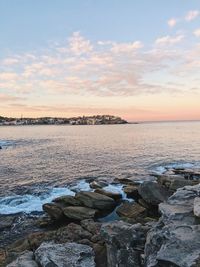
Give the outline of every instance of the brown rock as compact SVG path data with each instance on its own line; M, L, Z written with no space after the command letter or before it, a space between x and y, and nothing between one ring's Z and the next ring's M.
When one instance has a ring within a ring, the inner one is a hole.
M63 212L61 208L62 207L60 207L57 205L53 203L47 203L45 204L44 204L42 208L43 208L43 209L52 219L57 220L61 219L63 216Z
M96 188L95 193L98 193L109 197L117 201L118 200L122 198L122 195L119 193L110 192L103 189L97 189Z
M68 206L70 207L63 208L63 212L66 217L70 219L78 220L82 221L81 220L92 218L94 217L97 211L97 210L85 207L75 206Z
M134 219L142 216L143 218L146 214L146 209L140 205L134 202L134 203L133 203L128 202L124 203L120 206L117 208L116 213L121 217L123 217L134 218Z

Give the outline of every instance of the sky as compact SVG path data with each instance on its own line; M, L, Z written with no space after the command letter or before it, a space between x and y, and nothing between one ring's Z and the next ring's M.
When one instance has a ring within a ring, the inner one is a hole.
M48 116L65 117L101 114L108 114L120 116L129 121L194 120L200 120L200 0L175 0L171 1L157 0L55 0L0 0L0 115L12 117L37 117Z

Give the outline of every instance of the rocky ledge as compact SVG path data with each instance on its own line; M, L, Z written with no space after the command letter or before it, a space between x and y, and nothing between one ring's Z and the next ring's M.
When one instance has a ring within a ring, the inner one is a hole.
M0 249L1 266L16 267L94 267L176 267L200 267L200 261L200 172L196 171L180 169L167 170L163 175L156 175L156 180L146 181L140 184L133 179L117 179L112 183L119 184L123 187L124 194L109 192L106 188L106 181L91 181L91 187L95 191L87 192L79 192L72 196L64 196L57 198L51 203L44 204L43 208L47 215L39 220L40 230L10 244L4 248ZM1 230L12 224L12 220L8 219L1 226Z

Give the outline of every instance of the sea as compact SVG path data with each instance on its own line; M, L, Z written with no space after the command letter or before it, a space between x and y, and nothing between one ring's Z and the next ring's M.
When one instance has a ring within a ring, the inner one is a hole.
M85 125L79 126L57 125L27 126L0 126L0 163L0 214L14 214L20 212L29 214L42 211L42 204L49 202L56 197L64 195L75 195L74 191L87 190L91 190L89 183L90 179L103 179L111 182L117 178L128 178L135 179L142 182L150 177L150 174L155 173L161 174L169 168L200 168L200 122L165 122L130 124L118 125ZM120 185L110 185L108 189L117 192L122 189Z

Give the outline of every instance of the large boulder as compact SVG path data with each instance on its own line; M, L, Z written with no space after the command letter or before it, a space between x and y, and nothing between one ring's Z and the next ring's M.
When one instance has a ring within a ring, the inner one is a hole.
M11 263L6 266L8 267L38 267L38 264L35 262L33 252L31 251L26 251L21 255L16 259L16 260Z
M57 220L61 219L63 216L63 212L61 208L62 207L60 207L57 205L53 203L47 203L42 206L43 209L52 219Z
M109 197L117 201L118 200L122 198L122 194L114 192L112 192L102 189L96 189L95 192L96 193L104 195Z
M114 208L116 204L114 200L111 198L107 196L100 194L99 193L82 191L82 192L77 193L75 197L78 200L85 206L91 208L102 210L109 210Z
M53 202L58 203L63 206L80 206L80 202L73 196L67 195L68 196L63 196L57 197L57 198L53 200Z
M95 267L94 257L94 253L91 247L84 245L75 243L71 243L57 244L51 242L49 243L42 243L40 247L35 251L35 257L36 261L40 264L41 267L52 267L56 266L61 267Z
M143 252L145 241L146 230L139 224L132 225L121 221L115 221L115 222L103 224L101 230L101 234L106 243L107 251L107 266L110 267L122 266L123 267L141 267L141 261L142 263L141 255Z
M90 187L93 189L101 188L106 186L109 184L105 181L101 180L96 180L98 181L93 181L90 183Z
M125 217L134 219L138 219L140 217L144 217L146 214L146 209L137 203L133 202L132 203L128 202L126 202L117 208L116 213L121 217Z
M125 186L123 189L123 190L125 193L128 199L129 198L133 198L134 200L138 200L139 196L140 196L138 192L138 186L128 185L129 186Z
M162 202L166 201L170 195L168 190L164 187L160 185L159 184L154 182L149 181L143 183L139 186L138 191L141 197L149 204L153 205L157 205Z
M195 186L189 186L179 189L168 199L166 203L162 203L159 205L159 209L162 215L158 223L148 233L145 248L145 266L148 267L161 267L159 266L168 267L200 267L200 230L199 219L193 214L194 203L194 199L200 195L200 184Z
M96 214L97 210L85 207L75 206L68 206L70 207L63 208L63 212L66 217L70 219L81 220L79 221L86 219L94 218L95 214Z

